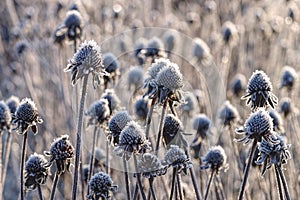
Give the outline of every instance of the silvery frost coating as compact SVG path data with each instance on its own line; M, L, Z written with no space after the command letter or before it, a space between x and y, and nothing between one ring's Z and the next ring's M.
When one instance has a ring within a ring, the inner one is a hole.
M118 190L118 186L114 185L112 180L108 174L101 172L99 172L94 175L91 178L89 182L90 194L88 195L87 196L88 199L97 199L97 200L101 198L102 199L110 199L111 195L110 193L112 192L116 192Z
M25 164L25 186L27 190L34 190L38 186L46 183L47 178L50 173L50 168L51 164L48 163L44 156L36 153L35 153L29 157Z
M193 56L198 60L196 61L204 62L204 63L208 61L211 56L210 52L210 48L209 47L206 43L206 42L199 38L194 38L193 41Z
M268 141L274 143L278 142L276 139L275 133L273 130L273 120L270 116L268 112L263 109L258 109L256 112L251 114L244 124L244 126L239 129L235 130L237 134L244 134L244 137L243 137L239 139L235 139L236 142L243 142L244 144L248 144L252 139L256 139L259 142L261 142L263 138Z
M241 97L246 100L247 100L247 105L250 104L251 106L251 110L254 111L259 107L265 107L269 106L273 108L278 103L278 99L277 98L272 92L273 88L269 78L264 72L260 70L256 70L252 75L248 82L247 90L247 94Z
M286 164L288 159L291 159L291 155L289 151L287 150L289 149L291 145L286 143L281 135L277 135L277 139L279 142L275 144L269 142L263 139L258 148L259 148L259 155L258 160L254 162L259 165L263 165L261 172L262 176L265 172L267 168L268 169L274 164L278 165L280 167L285 164Z
M121 132L130 121L132 121L132 119L126 111L119 111L115 113L109 121L108 126L109 130L108 134L108 138L114 146L115 145L119 144L119 137L121 133Z
M130 121L121 132L120 135L119 139L119 143L117 146L114 150L116 154L128 160L130 159L132 154L136 154L141 153L147 149L151 149L149 141L147 140L145 136L144 131L140 126L139 124L134 121Z
M119 97L117 95L113 89L106 89L104 93L101 95L101 99L107 99L110 111L110 115L111 114L119 107L120 101Z
M219 117L221 120L224 126L229 126L229 127L234 125L235 124L240 120L240 116L236 108L228 101L226 101L222 106L219 112Z
M138 119L142 120L146 120L149 108L148 110L148 101L142 98L141 98L137 100L134 105L134 109L135 115L136 115Z
M106 71L104 69L102 63L102 56L101 49L94 40L89 40L91 41L86 41L82 43L77 51L74 55L73 58L68 61L69 62L67 66L64 70L66 72L71 72L72 76L71 78L72 84L73 85L75 85L78 81L80 79L85 76L89 75L91 73L93 76L93 85L95 89L101 83L100 76L107 75L108 75Z
M287 90L291 91L293 89L298 78L298 75L295 69L289 66L284 66L283 70L282 68L281 81L279 87L280 88L287 88Z
M169 167L171 166L178 169L179 173L182 169L185 174L186 174L186 169L192 167L192 163L188 157L187 156L184 150L175 145L172 145L171 147L166 153L164 157L164 163L168 165Z
M5 102L8 107L9 107L10 111L12 114L15 113L16 110L20 103L20 99L19 98L15 96L12 96L5 101L7 102Z
M91 105L86 113L86 115L90 117L88 123L88 125L93 125L91 124L97 125L101 125L106 121L107 121L110 116L110 113L109 104L107 100L108 99L101 99L92 103L92 105Z
M144 153L137 161L138 170L139 170L138 172L142 174L142 176L146 178L150 178L163 175L167 172L167 166L162 165L162 163L160 159L155 155L150 153Z
M57 170L56 173L59 174L64 173L66 169L67 170L70 171L71 161L73 159L74 155L74 148L70 142L69 140L69 136L67 135L63 135L60 137L55 139L53 143L52 143L50 147L50 151L46 151L43 153L47 156L50 156L50 160L49 162L51 163L55 161L56 163Z
M13 130L17 130L18 134L23 134L28 131L28 130L30 127L34 134L37 134L38 132L37 123L41 124L44 121L39 117L38 112L35 103L29 98L23 98L21 102L17 108L16 112L13 115L13 123L17 125L16 126Z
M12 120L11 113L9 108L4 101L0 101L0 135L1 137L1 133L4 131L10 130L11 120Z
M219 146L214 146L210 148L205 156L201 158L201 159L204 164L205 165L200 166L200 169L206 169L211 168L209 169L214 170L218 173L223 167L226 171L228 169L227 158L226 154L224 150L221 146L217 145Z

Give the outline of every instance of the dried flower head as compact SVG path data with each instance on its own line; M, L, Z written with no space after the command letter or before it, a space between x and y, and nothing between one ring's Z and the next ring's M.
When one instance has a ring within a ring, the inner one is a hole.
M222 26L222 27L221 31L224 43L229 45L234 46L238 43L239 38L238 31L236 27L232 22L228 21L226 21Z
M164 44L166 52L166 53L170 54L175 48L179 41L179 38L176 32L172 31L168 31L164 34L163 38L164 40Z
M242 74L236 74L233 78L231 82L231 90L234 96L239 97L241 96L242 92L244 92L244 90L246 90L247 83L246 81L246 77Z
M164 157L164 162L169 166L171 166L178 169L179 173L182 169L185 174L186 174L186 169L192 167L192 163L188 157L187 156L183 149L179 148L178 146L172 145L171 147L166 153Z
M194 38L193 41L193 55L197 60L198 61L204 63L202 62L207 62L208 60L211 56L210 49L207 44L207 43L202 40L203 39L198 38Z
M107 75L107 71L106 73L104 69L103 70L101 49L94 40L89 40L91 41L86 41L82 43L77 51L74 55L72 59L69 60L69 64L66 66L68 67L63 70L66 72L71 72L72 76L71 81L72 79L72 85L75 85L79 79L80 79L84 76L86 76L91 73L92 73L93 77L93 86L96 87L101 83L100 76Z
M278 133L280 134L284 134L285 132L284 125L281 117L279 113L275 110L271 110L269 113L270 116L273 120L273 130Z
M111 142L113 145L117 145L119 142L119 137L121 132L130 121L132 121L132 119L128 114L126 111L118 111L113 115L108 124L109 132L108 138Z
M0 101L0 137L2 137L2 132L5 131L10 130L11 120L12 120L11 113L9 108L4 101Z
M18 134L23 134L28 131L28 130L30 127L34 134L37 134L38 132L37 123L41 124L44 121L39 117L38 112L35 103L29 98L23 98L21 102L17 108L16 112L13 115L13 124L14 122L17 126L12 130L17 130Z
M26 40L23 40L19 41L15 44L14 49L14 55L17 57L22 56L26 50L28 50L30 45L29 44Z
M156 37L154 37L149 40L145 50L145 56L148 57L154 57L152 58L159 57L165 57L164 46L163 42L158 38Z
M134 55L137 60L139 65L143 65L145 63L145 59L146 59L144 52L143 54L143 49L145 48L147 44L147 40L144 38L140 38L135 42L134 49Z
M110 115L111 114L119 107L120 101L119 97L118 97L113 89L106 89L104 93L101 95L101 99L107 99L110 111Z
M194 109L195 110L197 106L197 101L193 93L188 92L184 97L184 103L180 106L183 112L184 113L188 116L191 117L193 113Z
M286 164L288 159L291 159L291 155L289 151L288 150L291 145L286 143L281 135L276 135L278 141L276 144L272 143L269 142L263 139L259 147L259 156L256 162L256 164L260 165L263 164L261 175L264 175L265 171L271 167L274 163L280 167L285 164Z
M19 98L15 96L12 96L6 100L6 104L9 108L11 113L14 114L16 112L18 105L19 107L20 100Z
M289 66L284 66L284 68L282 70L281 77L281 81L279 87L280 88L287 88L288 91L291 91L293 89L298 78L298 75L294 68L293 68Z
M88 110L85 114L90 117L89 120L88 125L101 125L106 121L107 121L110 116L110 113L109 104L107 100L108 99L101 99L92 103Z
M115 149L115 151L119 156L124 157L128 161L133 153L135 154L140 153L147 149L151 149L149 141L147 140L145 136L144 131L140 126L139 124L134 121L129 121L131 122L128 122L124 129L121 131L118 145Z
M142 173L142 176L146 178L150 178L163 175L167 172L167 167L163 165L162 164L161 160L155 155L150 153L144 153L141 157L137 162L138 170L139 173Z
M135 115L136 115L138 119L142 120L146 120L149 108L148 110L148 101L142 98L141 98L137 100L134 105L134 109Z
M44 156L36 153L35 153L29 157L25 164L25 186L27 190L34 190L38 186L46 183L46 180L48 176L50 173L50 168L51 164L48 163Z
M268 141L275 143L276 143L276 136L274 135L273 126L273 121L268 112L263 109L259 109L254 113L252 113L246 121L243 127L240 127L242 128L236 130L237 135L238 134L245 134L243 135L245 136L240 139L235 139L236 142L243 142L244 144L248 144L252 139L256 139L259 142L261 142L263 138Z
M228 101L226 101L221 108L219 112L219 117L221 120L224 126L232 127L235 124L240 120L240 116L236 108Z
M204 114L199 114L194 118L193 122L193 126L192 124L194 130L196 130L197 134L198 135L203 138L205 138L207 136L208 132L209 129L211 124L211 120Z
M283 98L282 98L279 105L279 112L282 113L283 113L284 118L288 117L289 116L293 113L297 113L298 112L296 108L295 108L291 99L287 97Z
M132 90L131 89L133 85L134 91L135 91L141 87L142 85L143 87L143 69L141 67L137 66L132 68L131 68L128 73L127 76L128 90Z
M204 164L203 166L200 166L200 169L206 169L210 168L211 170L215 170L217 174L221 169L223 169L224 168L226 172L227 168L228 170L227 157L224 150L220 145L211 147L205 156L201 158L201 159Z
M43 153L47 156L50 156L50 161L48 162L52 163L54 161L56 162L57 172L55 173L60 174L65 172L65 170L70 171L71 161L74 156L74 148L70 142L69 140L69 136L67 135L63 135L60 137L55 139L53 143L52 143L50 147L50 151L46 151Z
M110 53L106 53L104 54L103 55L103 64L105 71L109 73L109 76L105 76L104 79L104 85L108 85L106 84L111 81L114 83L116 79L119 75L120 74L119 69L119 63L117 58L114 54Z
M252 74L252 75L250 79L249 80L247 88L247 94L241 98L247 100L247 105L251 103L251 110L254 111L259 107L265 107L270 106L273 108L278 103L278 99L277 98L272 92L272 83L271 83L269 78L263 71L257 70Z
M91 178L89 182L90 194L86 197L89 199L110 199L111 194L109 193L113 192L116 192L118 188L118 186L114 185L112 180L108 174L101 172L99 172L94 175Z

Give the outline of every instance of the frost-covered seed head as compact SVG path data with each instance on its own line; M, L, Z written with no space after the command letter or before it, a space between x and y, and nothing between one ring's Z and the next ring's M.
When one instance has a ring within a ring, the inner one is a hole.
M136 90L143 85L143 69L140 67L136 66L136 67L131 68L128 73L127 76L127 80L129 91L133 85L134 86L134 90Z
M103 65L106 71L109 73L115 72L119 67L119 63L115 55L111 53L107 53L103 54Z
M238 32L236 27L232 22L228 21L227 21L222 25L221 34L222 32L223 42L224 40L225 44L229 44L235 46L238 41L239 37Z
M148 103L145 99L141 98L142 99L137 100L134 105L134 109L135 113L138 118L138 119L145 120L147 118L148 110L149 110L148 107Z
M20 103L20 99L19 98L15 96L11 96L10 98L6 100L6 104L9 108L11 113L15 113L16 110Z
M219 117L224 125L225 126L231 126L237 122L239 121L240 117L238 112L236 108L228 101L226 101L223 105L219 112Z
M217 174L218 173L220 169L225 168L225 171L228 167L227 161L227 157L224 150L220 145L211 147L205 156L201 158L201 159L204 164L203 166L200 166L200 169L206 169L210 168L212 170L216 170Z
M177 34L175 33L177 32L172 31L168 31L164 34L163 39L164 37L164 44L165 48L168 53L171 53L174 48L178 42L179 38Z
M193 45L193 56L197 58L200 61L204 59L207 59L210 55L210 49L207 44L203 40L199 38L196 38L192 40L194 41Z
M92 103L92 105L91 105L86 113L90 118L88 124L100 124L100 125L109 118L110 114L109 104L107 100L108 99L101 99Z
M183 87L183 77L177 64L173 63L170 63L167 68L162 69L157 75L156 80L158 84L159 85L164 87L172 91L173 92Z
M158 73L163 69L170 65L171 63L169 59L163 58L158 58L160 59L155 59L154 63L151 64L151 67L148 68L147 73L150 79L154 79L156 78Z
M113 89L106 89L104 93L101 95L101 99L104 98L102 99L107 99L109 106L110 110L110 114L111 114L119 107L120 103L121 102L119 98Z
M118 144L119 142L119 136L122 130L124 129L128 122L132 121L132 119L128 114L126 111L118 111L113 115L108 124L109 129L109 133L113 138L112 137L113 141L112 139L113 144Z
M71 10L67 12L66 17L64 21L64 25L69 29L73 27L81 27L82 25L82 20L83 22L81 14L76 10Z
M185 100L183 104L181 105L181 109L190 116L191 116L193 111L195 110L197 103L197 101L194 95L195 94L193 94L189 92L189 93L186 94L184 98Z
M2 132L10 129L11 121L12 120L11 113L9 108L4 101L0 101L0 137L2 137Z
M139 172L142 173L143 177L149 178L164 175L166 172L166 167L162 165L161 161L156 155L148 153L144 153L141 158L137 162Z
M231 83L231 90L233 94L237 97L240 97L242 93L242 91L243 93L245 89L246 90L247 83L246 78L243 74L236 74L232 80Z
M297 82L298 76L298 75L294 68L293 68L289 66L285 66L282 71L281 78L280 88L286 87L290 92L294 87L296 80Z
M279 113L275 110L271 110L269 113L270 116L273 120L273 130L278 133L283 134L285 133L284 125L281 117Z
M185 142L185 140L182 135L183 131L183 126L181 122L177 117L172 114L168 114L165 119L165 122L163 128L163 141L165 145L165 146L169 147L169 145L174 144L179 146L180 147L184 146L185 145L180 143ZM183 139L184 141L181 140Z
M170 166L176 167L180 169L184 169L192 167L192 164L185 153L183 149L179 148L178 146L172 145L171 147L166 153L164 157L164 162Z
M146 56L151 57L160 56L160 54L164 51L164 47L163 42L159 39L160 38L155 37L151 38L148 42L148 43L146 47Z
M208 133L209 127L210 129L211 120L204 114L200 114L196 116L193 121L193 129L197 131L197 133L199 133L201 137L205 138Z
M290 115L290 114L294 112L294 107L290 98L286 97L282 99L281 99L279 107L280 113L284 113L283 114L285 118Z

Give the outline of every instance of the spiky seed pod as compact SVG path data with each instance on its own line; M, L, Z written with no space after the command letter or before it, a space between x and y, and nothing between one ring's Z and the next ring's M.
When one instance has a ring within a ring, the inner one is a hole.
M90 193L87 197L89 199L99 199L101 198L107 200L105 199L110 199L111 195L110 193L112 192L116 192L118 188L118 186L114 185L112 180L108 174L101 172L99 172L94 175L91 178L88 184L91 192Z
M201 159L204 164L205 165L200 166L200 169L206 169L210 168L212 170L216 171L217 173L222 169L224 168L226 170L228 169L227 158L226 154L224 150L221 146L217 145L219 146L214 146L210 148L205 156L201 158Z
M135 91L142 86L143 86L143 69L140 67L136 66L136 67L131 68L128 73L127 76L128 89L131 90L132 87L132 85Z
M103 55L103 64L105 71L109 73L109 76L105 76L104 79L104 84L106 84L111 81L113 81L114 82L119 75L119 63L117 57L112 53L106 53L104 54Z
M239 129L235 130L237 134L245 134L243 135L245 136L240 139L235 139L236 142L243 142L244 144L248 144L252 139L256 139L258 142L262 142L262 138L273 143L277 143L275 133L273 130L273 121L268 112L263 109L258 109L256 112L251 114L244 124L244 126Z
M142 176L146 178L150 178L163 175L167 172L167 167L162 165L162 163L160 159L155 155L150 153L144 153L141 157L137 162L139 173L142 173Z
M104 93L101 95L101 99L107 99L109 105L110 113L111 114L119 107L120 103L121 102L119 98L113 89L106 89Z
M9 108L4 101L0 101L0 137L2 137L1 135L3 131L5 131L10 130L11 122L12 119L10 110Z
M141 98L137 100L134 105L134 109L135 115L136 115L138 119L143 120L145 120L147 117L148 112L149 108L148 109L148 104L147 100L146 100L142 98Z
M171 166L178 169L179 173L182 169L185 174L186 174L186 169L190 168L192 167L192 163L188 157L187 156L183 149L179 148L178 146L172 145L171 147L166 153L164 157L164 161L169 167Z
M43 153L47 156L50 156L50 161L48 161L52 163L54 160L56 163L57 171L56 173L60 174L65 172L65 170L70 171L71 160L73 159L74 155L74 148L72 144L70 143L68 135L63 135L60 137L55 139L53 143L52 143L50 147L50 151L46 151Z
M147 44L147 40L144 38L140 38L135 42L134 49L134 55L137 60L139 65L143 65L145 62L146 57L145 56L143 52L143 50L146 46Z
M121 132L130 121L132 121L132 119L128 114L126 111L118 111L113 115L108 124L109 132L109 136L108 136L111 141L112 144L115 145L119 144L119 137Z
M284 125L281 117L279 113L275 110L271 110L269 113L270 116L273 120L273 130L278 133L280 134L284 134L285 132Z
M203 138L205 138L207 136L209 128L210 128L211 120L204 114L199 114L194 118L193 122L193 126L192 124L194 130L196 130L198 135Z
M35 153L29 157L25 164L25 186L27 190L34 190L38 186L46 183L47 178L50 173L50 168L51 164L48 163L44 156L36 153Z
M181 122L177 117L172 114L168 114L165 119L165 122L163 128L163 142L165 147L169 149L170 145L176 145L185 149L186 148L188 147L188 144L184 136L183 137L184 130L183 126Z
M249 80L247 88L247 94L241 97L246 100L247 100L247 104L248 106L251 102L251 110L254 111L259 107L266 107L271 106L273 109L275 105L277 105L278 101L277 97L272 93L273 88L269 78L264 72L260 70L256 70L252 75L250 79Z
M231 82L231 90L234 96L238 97L239 98L244 90L246 90L247 83L246 78L243 74L236 74L233 78Z
M172 31L168 31L164 34L163 38L164 40L164 45L167 53L171 53L174 49L178 43L179 42L179 38L176 32Z
M183 86L183 77L177 64L173 63L168 64L168 68L162 69L157 75L156 80L158 84L162 86L167 88L173 92L176 90L181 89Z
M20 103L20 99L19 98L15 96L12 96L6 100L6 105L9 107L10 111L12 114L16 112L17 108L18 107Z
M71 10L69 11L68 11L65 19L63 25L64 23L64 28L68 29L67 30L62 32L62 33L58 35L62 35L64 33L67 35L69 40L74 40L81 37L82 31L82 17L78 10Z
M211 56L210 52L210 48L208 47L207 43L202 40L203 39L198 38L194 38L193 41L193 55L196 59L197 57L197 61L205 61Z
M283 113L284 118L288 117L289 116L293 113L296 112L296 109L295 109L293 104L290 98L286 97L282 99L281 100L279 106L279 112L282 113Z
M16 126L13 130L17 130L17 133L20 134L24 134L30 127L34 134L37 134L38 132L37 123L41 124L44 121L39 117L38 112L35 103L29 98L23 98L21 102L17 108L16 112L13 115L13 123L17 125Z
M240 116L236 108L228 101L226 101L221 108L219 112L219 117L224 125L225 126L232 126L240 120Z
M287 150L289 149L291 145L286 143L281 135L276 135L278 142L279 143L274 144L267 141L263 139L259 146L259 156L256 162L256 164L260 165L263 164L261 174L264 175L265 171L271 167L274 164L281 166L287 163L287 160L291 159L291 155L289 151Z
M236 27L232 22L228 21L226 21L222 26L222 27L221 31L224 43L229 45L234 46L238 43L239 38L238 31Z
M107 121L110 116L110 113L109 104L107 100L108 99L101 99L92 103L88 110L85 114L90 117L88 124L89 125L95 124L96 125L101 125L106 121Z
M101 49L94 40L89 40L91 41L84 41L80 46L76 53L74 54L73 58L68 61L69 62L67 66L64 70L66 72L71 72L72 76L71 78L72 84L73 85L75 85L78 81L80 79L84 76L85 76L91 73L93 76L93 85L95 89L101 82L100 77L100 76L107 75L108 75L103 68L102 61L102 56Z
M184 103L180 106L183 112L184 113L186 113L190 118L192 115L194 110L196 109L197 101L194 95L195 94L193 94L189 92L190 93L187 93L184 97Z
M284 66L284 68L282 70L281 77L281 81L279 87L280 88L287 88L288 91L291 91L293 89L298 78L298 75L294 68L293 68L289 66Z
M158 38L156 37L151 38L148 42L148 43L146 47L146 51L145 53L146 57L164 57L165 55L163 42Z
M128 122L124 129L121 131L118 145L115 149L115 151L119 156L123 157L127 160L131 159L130 158L133 153L135 154L140 153L147 149L151 149L149 141L146 138L143 130L140 126L139 124L134 121L129 121L131 122Z

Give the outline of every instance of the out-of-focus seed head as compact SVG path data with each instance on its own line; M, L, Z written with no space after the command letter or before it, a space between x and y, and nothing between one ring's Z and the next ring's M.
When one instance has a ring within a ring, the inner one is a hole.
M183 112L184 113L188 115L190 117L191 117L197 106L197 101L193 93L188 92L184 97L184 103L180 106Z
M103 54L103 66L105 70L105 71L109 73L109 76L104 76L104 82L105 86L108 82L112 81L114 82L119 75L119 63L117 58L114 54L110 53L107 53Z
M136 115L138 119L142 120L146 120L149 108L148 107L148 101L142 98L141 98L137 100L134 105L134 109L135 115Z
M196 116L193 121L193 129L197 131L197 135L198 134L203 138L205 138L207 136L208 132L209 129L211 124L211 120L204 114L200 114Z
M38 130L37 127L37 123L41 123L44 121L39 117L38 112L35 103L29 98L24 98L20 103L14 115L13 116L13 123L15 123L17 127L12 130L17 130L18 134L24 134L30 127L34 134L37 134Z
M291 114L296 112L297 114L297 110L295 109L291 99L287 97L286 97L282 99L281 100L279 104L279 112L283 114L284 118L285 118L291 115Z
M157 75L156 80L159 85L167 88L173 92L176 90L181 89L183 86L183 76L177 64L173 63L170 63L167 68L165 68L159 71L159 72Z
M47 156L50 156L50 162L56 161L57 173L60 174L65 172L65 170L70 171L70 169L71 161L74 156L74 148L72 144L70 143L68 135L63 135L60 137L55 139L53 143L52 143L50 147L50 151L46 151L43 153Z
M214 13L212 12L216 11L217 5L215 1L211 0L206 0L208 1L205 1L204 5L205 11L207 11L209 13Z
M289 66L285 66L282 70L281 77L281 81L279 87L282 88L287 88L288 91L291 91L293 89L298 78L298 75L294 68L293 68Z
M90 117L88 124L88 125L95 124L101 125L102 124L106 121L107 121L110 116L110 113L109 104L107 100L108 99L101 99L92 103L92 105L91 105L86 113L86 115Z
M148 57L162 57L160 56L164 57L165 56L164 53L164 45L162 41L158 38L156 37L154 37L149 40L145 50L146 50L145 55Z
M20 100L19 98L15 96L11 96L10 98L6 100L6 105L9 107L10 111L12 114L16 112L18 105L19 107Z
M127 76L128 89L131 90L132 86L134 88L134 92L135 91L142 86L143 86L143 75L144 73L142 68L138 66L131 68L128 73Z
M0 137L2 137L2 132L5 131L10 130L11 120L12 120L11 113L9 108L4 101L0 101Z
M268 112L263 109L259 109L254 113L252 113L246 121L243 127L241 128L236 130L237 135L238 134L244 134L244 137L235 141L239 142L243 142L244 144L248 144L252 139L256 139L259 142L261 142L263 138L271 142L275 142L276 137L274 136L273 127L273 120L270 116Z
M35 153L29 157L25 164L25 186L27 190L34 190L38 186L46 183L47 178L50 173L50 165L43 155L37 154Z
M221 108L219 112L219 117L221 120L224 126L232 126L237 123L240 119L240 116L236 108L228 101L226 101Z
M111 114L119 107L120 103L121 102L119 98L113 89L106 89L104 93L101 95L101 99L107 99L110 111L110 115Z
M139 65L143 65L145 62L146 57L144 53L143 54L143 49L145 48L147 44L147 40L144 38L140 38L135 42L134 49L134 55L137 60Z
M186 173L186 169L192 167L192 164L190 160L187 156L183 149L179 148L178 146L172 145L171 147L166 153L164 157L164 162L168 165L178 169L180 173L181 170L183 170L185 174Z
M150 153L144 153L141 157L137 162L139 173L142 173L143 177L148 178L150 178L163 175L167 172L167 167L162 165L162 163L160 159L155 155Z
M68 11L66 17L64 21L64 25L67 29L67 32L66 32L69 39L70 40L74 40L81 37L82 29L82 17L80 13L76 10L73 9L73 10Z
M198 38L194 38L193 41L194 41L193 44L193 55L196 59L197 57L197 61L207 61L207 59L211 57L210 50L210 49L207 44L207 43L202 40L203 39Z
M211 147L205 156L201 158L204 165L199 167L201 168L199 169L206 169L210 168L212 170L216 171L217 173L222 169L224 168L226 170L228 169L227 158L226 154L224 150L220 145Z
M157 76L160 71L165 68L171 64L170 60L165 58L158 58L160 59L155 59L154 63L151 64L151 67L148 68L147 73L149 77L149 79L156 79Z
M68 61L69 63L65 69L64 71L67 72L71 72L72 76L71 81L72 81L72 85L75 85L82 77L92 73L93 77L93 86L96 87L101 83L100 76L107 75L108 75L103 68L102 61L102 55L100 46L93 40L89 40L91 41L86 41L82 43L77 51L74 55L73 58Z
M229 45L234 46L238 43L239 38L238 31L236 27L232 22L228 21L226 21L222 26L222 27L221 31L224 43Z
M241 98L247 100L247 105L251 103L251 110L254 111L259 107L266 107L270 106L270 107L274 108L275 105L277 105L278 101L277 97L272 93L272 84L269 78L264 72L260 70L256 70L252 75L250 79L249 80L247 88L247 94Z
M275 110L271 110L269 113L270 116L273 120L273 130L278 133L280 134L284 134L285 132L285 131L282 119L279 113Z
M87 197L89 199L99 199L101 198L107 200L105 199L110 199L111 194L109 193L114 192L116 192L118 188L118 186L114 185L112 180L108 174L101 172L99 172L94 175L91 178L88 184L91 192L90 193Z
M29 48L30 45L29 44L26 40L22 40L18 42L17 42L14 47L14 55L18 58L19 56L23 55L25 51Z
M113 115L108 124L109 130L109 138L111 141L113 145L115 145L119 144L119 136L121 132L130 121L132 121L132 119L128 114L126 111L118 111Z
M231 83L231 90L234 95L234 96L239 97L241 96L242 92L244 92L246 89L247 84L246 77L242 74L236 74L232 80Z
M163 37L164 41L164 45L167 53L170 54L175 48L179 41L179 38L176 32L172 31L167 31L164 35Z

